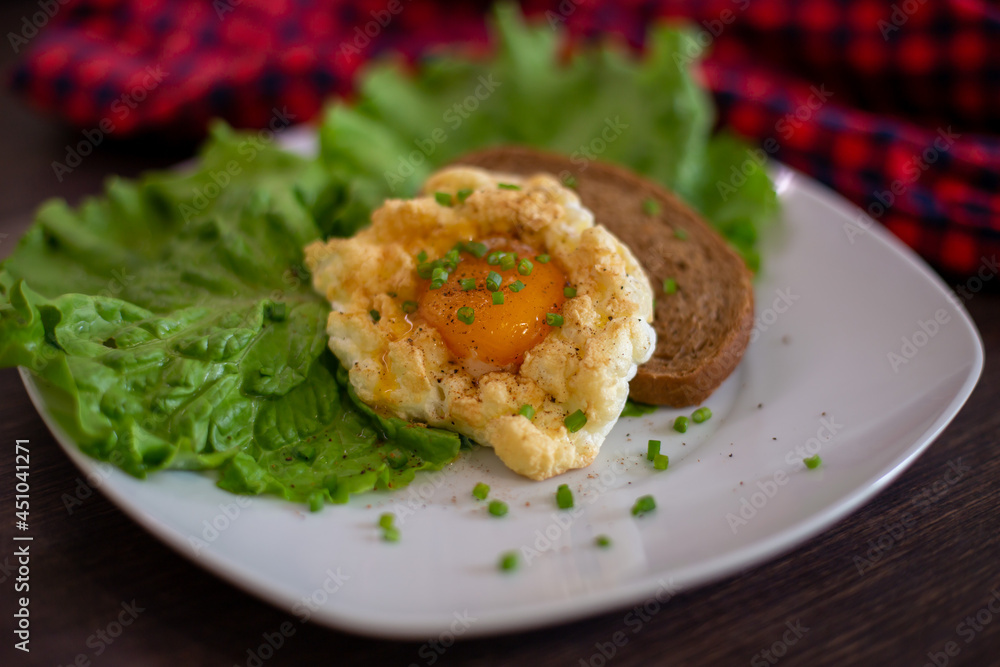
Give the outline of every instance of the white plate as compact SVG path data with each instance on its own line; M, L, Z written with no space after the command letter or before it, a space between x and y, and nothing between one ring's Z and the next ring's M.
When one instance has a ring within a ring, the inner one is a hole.
M22 372L30 397L68 455L123 511L170 546L216 574L304 619L369 635L422 639L449 632L469 636L505 632L557 623L671 594L720 578L789 550L861 506L898 476L939 434L970 395L983 367L982 345L973 323L939 278L897 240L875 226L850 239L843 226L859 219L855 208L804 176L780 166L774 170L785 219L771 230L762 247L765 269L756 284L758 325L756 338L735 374L707 402L715 417L681 435L671 430L675 410L619 421L592 467L536 483L509 473L486 448L464 457L442 472L422 475L410 488L391 494L370 494L314 514L278 499L238 497L219 490L206 475L167 471L142 482L82 455L51 420L29 374ZM492 486L491 496L510 503L509 516L495 519L469 492L479 480ZM383 511L397 511L403 539L394 545L380 541L376 521ZM659 439L670 459L669 471L655 472L644 456L649 438ZM561 512L554 507L554 490L564 482L574 490L579 513ZM501 574L496 564L502 552L526 547L518 572ZM638 519L629 514L635 500L646 493L656 497L657 511ZM802 457L819 449L824 464L814 471L804 468ZM614 541L610 549L597 549L593 539L602 533ZM890 363L890 352L906 362Z

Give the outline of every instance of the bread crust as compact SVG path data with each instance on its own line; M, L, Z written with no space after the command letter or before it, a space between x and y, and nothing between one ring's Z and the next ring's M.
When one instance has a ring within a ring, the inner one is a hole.
M643 403L683 408L704 402L737 367L749 343L754 311L752 276L741 257L701 217L669 191L621 167L596 161L582 162L557 154L519 146L505 146L469 153L454 162L522 176L544 171L565 179L571 175L583 204L593 212L597 221L630 247L650 277L656 300L654 325L659 339L653 357L639 368L630 385L630 398ZM667 278L676 281L677 292L666 295L662 284ZM654 200L658 206L651 206L646 200Z

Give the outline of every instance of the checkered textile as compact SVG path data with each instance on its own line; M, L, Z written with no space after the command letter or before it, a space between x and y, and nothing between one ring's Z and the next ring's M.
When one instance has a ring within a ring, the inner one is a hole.
M716 98L721 121L758 144L763 151L811 175L846 196L942 270L968 274L983 270L1000 245L1000 7L984 0L809 0L524 0L525 11L540 21L564 25L578 38L613 32L640 49L647 26L656 19L683 19L695 26L689 52L678 54L678 62L707 53L699 73ZM487 44L483 18L491 3L434 0L83 0L39 0L39 9L6 35L21 58L11 75L11 85L38 107L57 113L76 125L118 137L144 132L199 134L215 115L241 127L265 126L278 107L301 121L314 117L329 94L349 95L354 75L366 60L392 50L414 59L443 43L462 42L479 51ZM869 220L859 216L857 230L864 230Z

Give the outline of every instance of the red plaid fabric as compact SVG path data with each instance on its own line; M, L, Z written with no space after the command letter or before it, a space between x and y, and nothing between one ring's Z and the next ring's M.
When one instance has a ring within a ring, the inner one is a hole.
M581 39L612 31L640 49L648 25L656 19L685 19L695 27L690 56L709 53L699 72L717 100L721 120L780 159L839 191L941 269L970 275L1000 250L1000 9L984 0L899 0L891 5L877 0L524 0L525 11L540 20L563 25ZM40 107L57 113L82 128L119 137L142 132L202 133L209 119L218 116L240 127L264 126L278 106L302 121L317 115L326 96L349 93L355 73L365 61L389 50L414 58L443 43L487 44L483 18L490 2L453 3L442 0L79 0L42 0L39 11L6 36L22 57L12 74L11 85Z

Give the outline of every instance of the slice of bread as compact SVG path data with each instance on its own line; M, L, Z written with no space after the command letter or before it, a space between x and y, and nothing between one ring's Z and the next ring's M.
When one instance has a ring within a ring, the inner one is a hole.
M648 274L655 294L654 326L659 339L652 359L640 367L630 386L630 397L639 402L677 407L701 404L736 368L748 344L753 322L753 295L751 275L744 262L698 214L663 188L620 167L604 163L573 161L569 157L516 146L506 146L479 151L459 158L454 162L519 175L548 172L565 181L571 176L583 204L593 212L597 221L630 247ZM663 284L670 279L676 283L676 291L668 295Z

